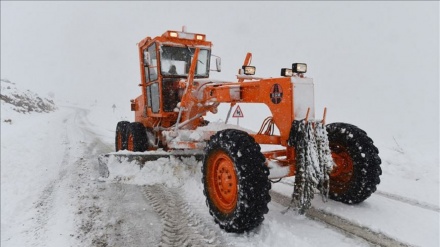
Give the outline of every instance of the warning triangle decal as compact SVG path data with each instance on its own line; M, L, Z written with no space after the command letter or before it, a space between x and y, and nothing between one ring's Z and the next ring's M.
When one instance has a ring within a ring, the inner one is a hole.
M239 105L238 105L234 112L232 117L237 118L243 118L244 116L242 111Z

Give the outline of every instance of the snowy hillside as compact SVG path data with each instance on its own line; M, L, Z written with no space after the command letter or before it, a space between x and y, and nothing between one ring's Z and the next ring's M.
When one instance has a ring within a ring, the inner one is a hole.
M312 216L299 215L294 211L284 212L287 206L279 197L288 199L293 191L291 178L272 185L272 200L269 204L269 211L260 227L245 234L226 233L217 226L208 212L202 190L200 163L192 159L185 160L163 159L147 163L143 169L133 162L109 162L111 175L108 179L99 178L98 167L98 155L114 151L114 129L118 120L132 120L124 112L107 105L92 104L74 105L57 105L58 110L45 113L34 111L25 114L14 111L16 106L2 101L1 142L1 246L156 246L160 243L171 243L165 246L182 246L176 243L187 243L211 246L372 246L370 242L319 220L312 220ZM313 210L342 225L346 221L361 232L375 236L386 246L401 244L412 246L439 246L439 197L438 155L409 150L409 147L396 146L378 146L382 160L383 175L377 192L363 203L351 206L332 201L325 203L318 197L312 201ZM25 100L30 109L36 109L40 103L33 99L42 98L36 95ZM18 91L12 88L4 91L2 82L2 97L13 98ZM12 124L4 121L4 116L13 120Z
M36 93L34 93L29 90L25 90L21 89L14 83L6 79L1 79L1 90L0 97L2 108L7 109L11 109L15 111L20 113L43 112L50 112L56 110L56 106L55 106L53 101L46 98L39 97ZM7 105L11 105L8 107ZM2 106L5 105L5 107Z

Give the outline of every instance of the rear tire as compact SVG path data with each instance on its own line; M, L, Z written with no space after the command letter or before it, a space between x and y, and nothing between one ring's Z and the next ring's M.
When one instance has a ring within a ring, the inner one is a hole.
M142 123L137 122L133 122L128 125L127 130L127 150L137 152L143 152L147 150L148 144L148 140L146 130Z
M330 188L329 197L334 200L349 204L356 204L361 202L369 197L376 191L376 187L380 182L379 176L383 173L380 166L381 160L378 155L379 151L374 145L372 140L367 136L366 132L353 125L342 123L333 123L326 126L328 134L330 148L335 166L330 175Z
M228 232L240 233L251 230L260 225L264 221L264 216L268 211L267 205L270 201L269 191L271 187L270 181L268 179L269 171L265 163L265 158L260 151L260 147L250 135L242 131L231 129L227 129L218 132L211 138L205 150L206 154L202 168L204 191L208 208L215 221L220 227Z
M117 123L115 138L115 151L123 150L127 149L127 134L126 136L127 131L127 127L129 124L129 122L127 121L121 121Z

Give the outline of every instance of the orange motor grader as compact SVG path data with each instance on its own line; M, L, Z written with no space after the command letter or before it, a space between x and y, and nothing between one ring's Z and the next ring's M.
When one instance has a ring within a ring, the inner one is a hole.
M291 68L281 69L281 76L267 79L255 77L255 67L250 65L252 55L248 52L235 82L218 81L209 79L210 72L214 70L220 72L221 59L211 54L212 43L202 34L182 31L168 31L154 38L147 37L138 43L141 78L140 86L142 94L131 101L131 109L135 114L134 122L121 121L117 124L115 141L116 151L125 150L134 152L116 152L111 155L129 157L142 162L164 156L194 156L203 161L202 170L204 190L209 210L216 223L228 232L242 232L250 230L261 224L268 209L272 179L295 176L295 189L293 196L299 204L307 202L307 191L313 197L314 190L325 190L330 198L348 204L360 203L370 196L376 189L381 171L378 150L364 131L355 126L344 123L333 123L325 125L325 109L322 120L315 120L314 91L313 79L305 77L307 64L294 63ZM217 113L217 108L222 103L230 104L231 109L236 103L264 103L273 114L263 121L261 129L257 132L239 130L229 125L210 127L210 123L203 118L208 113ZM260 144L270 144L280 148L274 151L261 152ZM216 63L211 71L211 56ZM160 149L158 153L150 152Z

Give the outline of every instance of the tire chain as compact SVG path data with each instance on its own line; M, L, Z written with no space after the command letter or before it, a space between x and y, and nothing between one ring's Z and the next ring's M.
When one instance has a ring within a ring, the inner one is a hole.
M329 175L333 167L333 163L326 129L322 121L307 121L303 120L293 122L292 130L295 136L290 135L289 144L295 146L296 150L296 170L294 191L292 195L292 200L290 205L287 210L293 207L298 210L299 214L304 214L307 209L311 207L311 201L314 197L315 191L319 190L322 196L323 201L327 201L329 190Z
M333 168L334 164L333 159L331 153L329 142L328 135L325 125L321 122L316 122L315 125L316 126L315 130L316 140L318 147L318 157L321 170L322 178L318 187L321 193L323 201L326 202L328 198L330 185L330 174Z
M162 236L159 246L163 247L174 246L197 246L210 247L221 246L220 238L216 233L216 232L208 228L199 217L190 208L191 206L186 203L178 194L171 189L163 188L165 187L162 185L145 186L145 194L153 208L160 217L163 225Z

